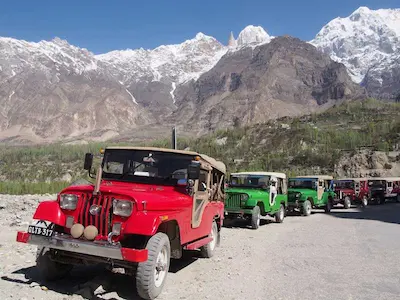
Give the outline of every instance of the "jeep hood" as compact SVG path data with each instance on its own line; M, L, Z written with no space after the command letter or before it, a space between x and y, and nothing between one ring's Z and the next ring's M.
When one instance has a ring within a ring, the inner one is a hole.
M132 198L136 202L138 210L143 210L143 202L145 202L146 210L158 211L173 210L179 210L184 207L192 205L192 199L189 195L185 193L185 187L168 186L144 184L135 183L123 184L107 181L100 184L100 193L105 194L111 194L117 198L125 199L128 198ZM92 193L94 190L94 185L83 185L81 186L70 186L63 190L62 193L72 192L85 193Z
M229 194L230 193L242 193L247 194L253 196L264 195L268 194L268 191L260 189L244 188L230 188L225 190L225 193Z

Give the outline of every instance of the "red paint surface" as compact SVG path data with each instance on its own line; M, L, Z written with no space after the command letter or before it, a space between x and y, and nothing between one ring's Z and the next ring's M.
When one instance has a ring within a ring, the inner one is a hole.
M141 250L126 248L121 248L121 253L124 260L132 262L143 262L147 260L148 258L148 250L146 249Z
M26 232L22 232L18 231L17 234L16 242L17 240L17 242L26 243L28 242L30 235L30 234Z

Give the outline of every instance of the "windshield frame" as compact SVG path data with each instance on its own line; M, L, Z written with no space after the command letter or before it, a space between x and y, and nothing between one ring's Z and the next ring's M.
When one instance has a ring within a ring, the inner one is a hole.
M256 189L269 189L271 177L271 175L255 175L249 174L243 175L245 174L241 174L239 175L232 175L230 176L228 186L229 184L229 188L237 188ZM264 178L268 178L267 183L268 184L263 185L257 184L259 185L240 184L236 184L232 185L232 178L259 178L257 179Z
M302 189L317 190L318 188L318 178L289 178L288 183L288 189ZM312 182L313 186L313 187L304 186L300 185L301 186L295 186L293 187L289 184L292 182ZM317 182L317 184L313 183L316 182Z
M335 185L336 185L335 188L338 189L355 189L355 184L357 183L353 180L336 180L338 181L334 181ZM346 183L351 183L351 185L350 187L345 185L345 182ZM342 185L343 183L344 185Z
M190 163L194 158L192 155L171 152L154 150L118 149L105 149L101 165L102 171L102 180L117 181L144 184L151 184L171 186L176 186L179 179L171 177L172 173L178 171L186 170ZM127 169L128 162L134 160L135 165L132 171L134 171L141 164L146 167L154 167L161 162L166 168L157 169L157 172L161 170L165 171L169 167L172 172L161 176L151 176L135 175L130 172L123 174ZM117 161L122 164L122 172L115 173L106 171L105 166L112 157L113 154L115 156L113 161ZM149 163L144 162L143 158L148 157L150 152L156 161L153 166ZM185 177L187 181L187 173ZM117 158L121 158L118 161Z

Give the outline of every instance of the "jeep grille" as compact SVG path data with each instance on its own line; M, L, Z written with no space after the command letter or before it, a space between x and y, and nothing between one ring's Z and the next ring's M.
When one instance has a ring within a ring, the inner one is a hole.
M232 208L242 207L241 206L241 195L244 195L240 193L228 193L227 198L225 201L225 207Z
M81 198L82 204L79 213L78 222L85 226L92 225L98 228L99 234L102 236L107 236L111 229L112 199L111 195L99 195L85 194L81 194ZM90 208L93 204L101 207L98 214L91 215Z

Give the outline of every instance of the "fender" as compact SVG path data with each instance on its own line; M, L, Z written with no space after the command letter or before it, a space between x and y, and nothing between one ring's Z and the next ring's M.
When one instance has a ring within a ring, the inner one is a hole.
M155 234L160 224L164 221L176 220L168 214L163 215L159 212L155 213L149 212L139 212L131 217L126 223L124 229L124 234L132 234L145 235L150 236ZM165 217L166 216L169 218L165 219Z
M56 224L61 226L65 226L66 218L60 207L58 202L53 200L48 200L50 201L45 201L40 203L34 214L33 219L37 219L42 220L49 221Z

